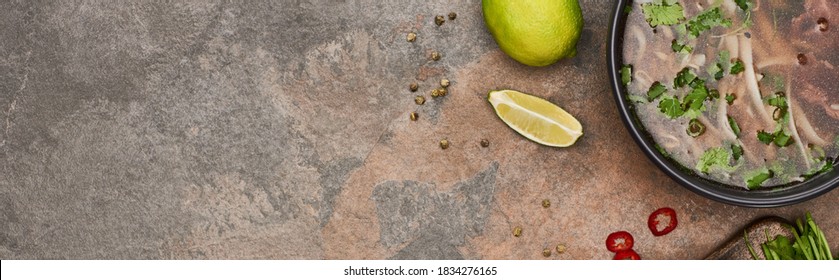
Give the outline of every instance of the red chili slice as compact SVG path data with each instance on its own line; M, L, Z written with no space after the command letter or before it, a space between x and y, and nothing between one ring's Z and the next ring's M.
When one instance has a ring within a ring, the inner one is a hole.
M606 246L609 251L613 252L617 252L627 250L631 250L633 246L634 242L633 236L629 233L625 231L620 231L609 234L606 240Z
M615 255L613 259L614 260L641 260L641 258L634 250L630 249L628 250L618 251Z
M652 213L649 217L648 222L648 226L654 236L661 236L669 233L675 229L678 224L676 213L673 209L668 207L664 207L657 210Z

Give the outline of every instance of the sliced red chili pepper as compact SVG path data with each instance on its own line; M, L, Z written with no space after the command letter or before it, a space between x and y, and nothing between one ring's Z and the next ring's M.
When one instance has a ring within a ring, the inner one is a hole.
M625 250L629 250L632 249L634 243L634 239L632 235L625 231L620 231L609 234L606 240L606 246L609 251L613 252L617 252Z
M613 259L614 260L641 260L641 258L634 250L630 249L628 250L618 251L615 255Z
M664 207L656 210L649 216L648 222L648 226L654 236L661 236L669 233L675 229L678 224L676 213L673 209L668 207Z

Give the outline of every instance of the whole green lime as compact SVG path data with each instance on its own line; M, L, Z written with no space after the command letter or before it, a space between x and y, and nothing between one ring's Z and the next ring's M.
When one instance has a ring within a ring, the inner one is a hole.
M576 56L576 45L580 37L583 24L582 12L577 0L482 0L482 7L485 23L502 51L514 59L524 64L532 66L547 66L563 58Z

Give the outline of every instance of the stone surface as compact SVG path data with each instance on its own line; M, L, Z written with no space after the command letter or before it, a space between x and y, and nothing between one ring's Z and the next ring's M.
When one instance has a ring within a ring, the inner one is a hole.
M568 250L549 259L611 259L602 242L611 231L626 230L635 234L636 250L646 259L701 259L755 218L771 214L793 219L811 210L830 240L839 240L839 190L795 206L773 209L747 209L711 202L680 187L653 166L636 147L618 119L606 76L605 44L611 1L582 1L585 25L577 56L546 68L523 67L500 52L483 25L479 1L346 1L87 2L61 3L13 0L0 2L0 227L0 259L543 259L542 249L565 243ZM499 121L484 97L488 90L511 88L541 96L565 108L583 123L586 135L575 145L564 150L540 146L522 138ZM675 208L680 216L680 228L665 237L653 237L646 228L647 215L663 205ZM431 98L429 94L444 77L451 81L447 97ZM437 27L433 18L453 11L459 16ZM412 101L418 93L429 99L421 107ZM413 44L404 39L410 31L419 35ZM417 94L407 90L412 81L420 84ZM522 237L511 236L515 226L523 227ZM439 61L429 60L433 50L443 54ZM444 138L451 144L445 151L437 145ZM417 122L408 120L414 110L421 116ZM480 139L489 139L490 147L480 147ZM550 208L540 206L543 199L551 199Z

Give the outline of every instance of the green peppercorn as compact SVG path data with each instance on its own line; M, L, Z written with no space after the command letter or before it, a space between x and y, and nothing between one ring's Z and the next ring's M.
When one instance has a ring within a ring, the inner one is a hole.
M431 59L435 61L437 61L441 58L441 54L439 52L435 51L434 50L431 54Z
M439 144L441 149L442 149L446 150L445 149L449 148L449 144L450 145L448 140L444 139L442 140L441 140Z
M425 102L425 98L422 96L416 96L415 99L415 103L418 105L423 105Z
M414 112L413 111L410 115L410 120L412 121L416 121L418 118L418 113Z
M406 40L409 42L414 42L416 40L417 36L415 33L411 32L406 35Z
M545 248L542 253L543 256L546 257L546 258L551 256L551 250L547 248Z
M450 85L450 81L447 79L443 79L440 81L440 85L444 88L446 88Z

